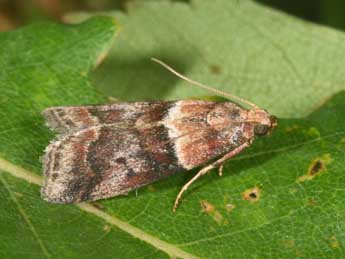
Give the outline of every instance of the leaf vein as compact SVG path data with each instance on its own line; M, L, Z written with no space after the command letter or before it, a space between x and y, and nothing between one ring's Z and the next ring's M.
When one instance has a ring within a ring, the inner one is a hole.
M8 184L1 173L0 171L0 179L9 193L12 200L15 204L17 208L17 209L22 216L24 220L28 226L38 244L42 251L45 257L50 258L51 258L51 256L48 251L43 242L40 238L33 224L29 218L25 211L18 201L10 188Z
M189 259L199 259L200 257L189 253L181 249L175 245L164 241L157 238L133 226L128 223L121 220L97 208L90 204L86 203L75 204L82 210L92 214L100 218L133 236L148 243L154 247L166 253L172 257L177 257ZM14 176L25 180L31 183L38 185L42 185L42 177L36 175L32 172L13 164L10 162L0 157L0 177L2 172L7 172Z

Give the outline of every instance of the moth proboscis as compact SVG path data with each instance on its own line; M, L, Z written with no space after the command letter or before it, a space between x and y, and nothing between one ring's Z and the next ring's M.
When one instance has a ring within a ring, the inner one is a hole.
M179 77L195 85L220 95L248 105L252 109L246 109L230 101L220 102L195 100L132 102L124 102L102 105L72 106L53 107L45 109L42 113L46 120L47 126L60 134L46 149L43 158L44 184L41 191L43 199L55 203L75 203L85 201L91 201L120 195L174 174L201 166L213 161L204 167L188 182L184 185L176 198L173 209L175 212L182 195L194 181L211 170L217 168L222 176L223 164L228 160L249 146L256 136L266 135L277 125L276 118L263 109L250 102L235 96L199 83L188 78L177 72L163 62L156 59L152 59Z

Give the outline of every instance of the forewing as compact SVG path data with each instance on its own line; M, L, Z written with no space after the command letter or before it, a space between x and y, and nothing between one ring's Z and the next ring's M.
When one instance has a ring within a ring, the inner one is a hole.
M116 125L118 127L128 128L137 126L141 124L151 124L161 120L165 115L173 102L144 102L118 103L105 105L87 106L53 107L47 108L41 113L45 117L47 126L57 132L65 134L75 132L83 129L106 124Z
M244 143L248 141L248 135L244 136L244 132L252 131L250 124L245 121L241 114L242 108L230 102L223 103L219 103L199 101L181 101L174 104L165 120L165 125L169 130L169 135L171 139L177 136L174 146L180 164L187 169L191 169L201 165L234 149ZM229 116L232 122L223 125L224 116ZM221 122L210 125L210 119L217 120L217 115ZM225 114L218 112L219 110L228 112Z
M70 203L105 198L122 194L139 187L153 182L182 170L175 155L173 144L168 138L168 134L164 126L159 126L148 129L138 129L134 128L126 129L108 125L104 125L97 127L88 128L65 137L48 146L44 159L44 166L45 182L42 191L43 198L51 202L62 203Z

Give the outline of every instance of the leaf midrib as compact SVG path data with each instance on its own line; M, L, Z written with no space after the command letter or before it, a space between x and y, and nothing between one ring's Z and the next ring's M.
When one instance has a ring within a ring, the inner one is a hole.
M51 258L51 256L48 251L42 240L39 236L35 228L30 219L21 205L18 201L13 192L10 188L7 182L1 174L0 176L0 182L2 182L9 193L11 199L14 203L16 205L17 209L22 216L24 220L28 226L35 239L43 253L45 257L50 258Z
M179 245L174 245L160 239L147 233L142 230L131 225L127 222L125 222L103 211L88 203L81 203L75 205L82 210L101 218L110 224L115 226L125 232L141 240L166 253L171 257L190 258L200 258L181 249L177 246L183 247L187 247L195 243L214 239L216 237L209 238L205 240L200 240ZM43 178L32 172L14 164L0 157L0 174L6 172L13 176L24 180L32 184L41 186L43 182ZM323 140L336 136L344 135L345 131L337 131L337 132L302 142L284 147L258 153L245 155L234 159L235 160L249 159L253 157L264 155L268 153L279 153L305 145L311 144ZM12 192L9 188L8 192Z
M104 220L110 224L115 226L125 232L139 239L168 254L169 256L174 257L190 259L200 259L200 257L189 253L183 250L172 244L168 243L153 236L147 233L142 230L131 225L103 211L88 203L82 203L74 205L82 210L94 215ZM43 178L35 174L0 157L0 174L6 172L13 176L24 180L32 184L41 186L43 182ZM11 191L9 188L8 190L10 193Z

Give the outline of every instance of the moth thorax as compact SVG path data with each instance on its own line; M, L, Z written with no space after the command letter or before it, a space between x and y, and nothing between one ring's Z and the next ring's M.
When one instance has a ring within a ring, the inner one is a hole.
M212 127L217 130L222 130L226 128L229 128L230 123L233 123L236 118L238 114L238 110L231 107L227 107L226 105L219 104L207 114L207 123Z

